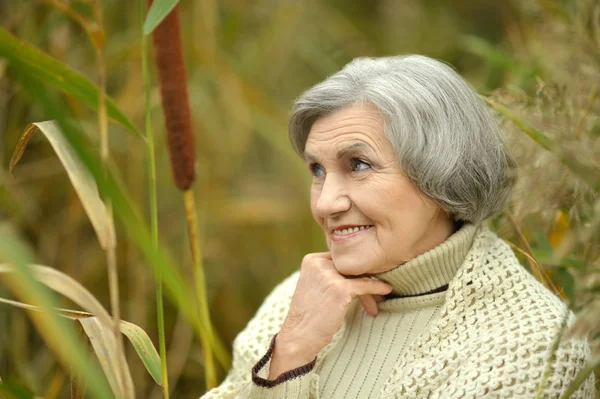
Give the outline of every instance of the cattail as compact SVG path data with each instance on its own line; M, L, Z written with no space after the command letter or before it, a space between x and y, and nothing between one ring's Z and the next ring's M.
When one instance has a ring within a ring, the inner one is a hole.
M180 25L178 12L179 6L176 6L162 22L155 29L152 34L163 109L166 127L167 142L173 177L178 188L184 191L190 187L195 177L195 153L187 86L187 77L184 62L180 30ZM148 0L150 6L153 0Z

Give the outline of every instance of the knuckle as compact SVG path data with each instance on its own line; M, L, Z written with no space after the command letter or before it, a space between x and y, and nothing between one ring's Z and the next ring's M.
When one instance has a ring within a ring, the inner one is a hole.
M326 267L329 261L321 256L317 253L309 253L304 256L301 265L301 269L317 269L315 270L329 269Z
M302 262L301 263L301 268L306 268L310 266L314 263L314 259L315 255L311 253L312 254L306 254L303 258Z

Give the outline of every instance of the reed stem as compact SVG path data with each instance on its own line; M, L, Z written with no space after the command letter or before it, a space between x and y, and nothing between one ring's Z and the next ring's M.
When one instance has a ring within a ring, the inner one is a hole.
M197 216L195 206L195 198L191 187L184 192L184 197L190 244L194 266L193 270L200 320L202 324L207 328L201 338L204 354L206 385L207 391L216 386L216 373L212 350L213 334L206 292L206 282L199 241L197 223Z
M103 4L102 0L96 0L94 11L96 23L98 25L99 31L93 36L93 40L96 51L96 56L98 76L98 124L100 135L101 146L100 151L105 175L106 176L110 154L109 149L108 126L107 112L105 100L106 76L104 59L105 39L103 28ZM105 198L107 218L111 222L105 232L106 236L106 246L105 250L108 273L109 291L111 307L111 311L113 319L113 330L117 352L117 356L121 357L124 352L122 337L119 326L121 321L119 292L118 281L119 283L116 255L116 236L114 230L112 204L108 199ZM119 362L119 366L118 374L121 380L125 392L133 392L133 388L126 386L129 382L123 364Z
M524 248L524 252L526 255L531 271L538 281L539 281L550 290L563 299L565 299L565 295L558 290L546 272L537 260L529 243L520 228L514 216L510 210L506 207L505 214L514 231Z
M551 346L550 351L550 355L547 362L541 381L538 387L538 391L535 399L542 399L546 385L551 374L553 370L553 365L556 359L556 354L568 323L569 316L570 312L569 308L565 306L565 309L561 320L560 329Z
M143 32L143 26L145 13L144 0L138 0L140 20L141 44L142 72L144 84L145 104L145 129L147 144L150 208L151 230L152 240L156 249L158 246L158 226L157 203L157 196L155 150L152 126L150 96L150 82L148 68L148 61L147 57L148 49L147 37ZM157 319L159 342L159 350L161 361L162 388L163 398L169 399L169 390L167 360L164 320L164 313L162 287L162 273L157 267L153 270L155 274L156 294Z
M221 354L217 349L211 324L206 293L206 284L200 249L194 196L192 187L195 177L195 148L185 66L183 52L179 14L179 6L175 6L152 33L161 94L162 106L165 118L167 143L172 172L175 184L184 194L184 198L190 245L192 254L194 282L198 305L200 338L204 351L206 386L209 389L216 386L216 376L213 352ZM154 2L147 0L150 5Z

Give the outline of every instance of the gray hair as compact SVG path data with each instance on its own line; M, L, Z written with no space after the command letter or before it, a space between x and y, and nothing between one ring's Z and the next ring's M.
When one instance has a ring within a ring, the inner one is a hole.
M410 55L380 58L357 58L335 74L304 92L294 103L289 124L289 136L295 151L302 155L312 125L319 116L326 115L348 106L359 104L372 105L383 115L385 135L396 150L400 167L420 191L433 200L454 219L476 223L498 213L507 201L516 180L516 163L508 151L503 136L489 108L467 82L447 64L424 56Z

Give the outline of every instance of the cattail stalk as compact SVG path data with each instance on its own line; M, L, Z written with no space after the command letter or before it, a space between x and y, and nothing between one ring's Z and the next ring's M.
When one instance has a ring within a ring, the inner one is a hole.
M183 53L178 10L180 6L176 6L153 32L153 40L166 128L167 142L174 181L177 187L184 192L184 197L190 244L192 254L194 279L201 325L206 327L201 337L204 354L206 385L208 390L216 385L216 375L212 350L213 335L206 292L206 287L200 247L198 243L197 220L195 209L195 203L192 186L195 176L195 160L194 141L187 86L187 81ZM151 6L153 0L147 0Z
M143 32L143 24L145 12L144 1L138 0L140 20L141 42L142 73L144 82L145 104L145 128L147 143L150 207L151 229L152 240L155 247L158 247L158 230L157 197L155 155L154 140L152 126L150 95L150 82L148 68L147 51L147 37ZM164 399L168 399L170 394L169 389L167 359L166 343L164 321L164 312L162 286L162 272L157 268L155 268L156 303L157 309L157 321L159 341L159 351L161 360L162 392Z
M180 6L176 6L169 14L157 27L153 33L153 40L161 94L162 104L165 119L167 140L172 173L175 183L180 190L185 191L192 185L195 177L195 150L187 86L187 77L184 62L178 10ZM148 4L152 4L152 0L148 0Z
M201 338L204 351L205 370L206 388L210 389L216 386L216 374L212 350L213 336L208 303L206 295L206 288L205 276L200 247L198 241L197 214L196 214L194 194L192 189L189 189L184 192L184 197L188 227L188 232L194 267L194 279L196 288L196 292L200 315L200 320L203 325L207 326L207 333Z

